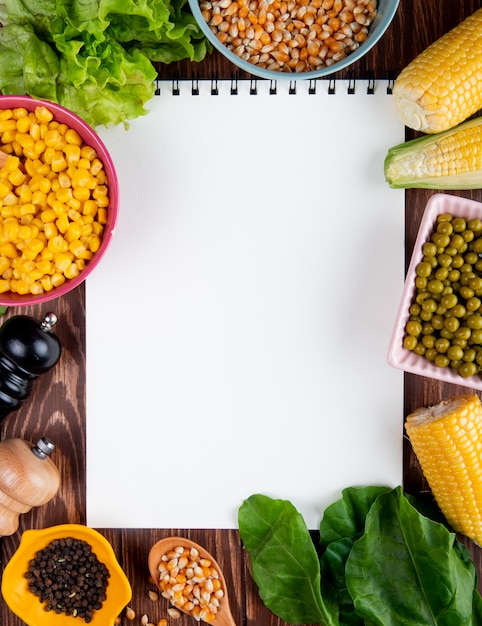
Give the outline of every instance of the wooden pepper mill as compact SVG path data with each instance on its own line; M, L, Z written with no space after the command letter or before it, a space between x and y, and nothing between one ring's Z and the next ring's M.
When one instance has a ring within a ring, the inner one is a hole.
M7 536L15 533L18 528L20 514L28 512L35 506L40 506L48 502L57 492L60 485L60 474L50 455L55 446L49 439L43 437L34 445L22 439L17 438L0 441L0 536Z
M51 330L57 321L55 313L47 313L41 322L31 317L24 315L13 316L5 321L0 328L0 421L13 411L19 409L23 402L31 392L33 381L53 367L59 359L61 354L61 346L58 338Z

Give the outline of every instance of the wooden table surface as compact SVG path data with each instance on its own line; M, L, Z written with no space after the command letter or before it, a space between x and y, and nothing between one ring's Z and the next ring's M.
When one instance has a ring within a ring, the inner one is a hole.
M1 438L18 437L34 441L45 434L58 445L52 457L62 474L62 485L58 495L50 503L21 516L19 531L15 535L2 539L1 562L6 563L18 545L22 531L29 528L39 528L62 523L86 523L85 474L86 465L85 444L85 293L83 286L47 306L8 310L7 316L22 313L41 319L48 310L54 310L59 318L56 330L63 346L63 355L57 366L37 381L31 397L19 411L8 416L1 427ZM148 598L148 591L154 587L148 583L147 556L150 545L160 538L173 534L182 534L201 543L214 554L226 574L233 614L238 626L283 626L283 622L270 613L262 604L248 572L246 557L236 530L170 529L101 529L102 533L110 540L133 588L132 606L138 615L147 614L153 623L166 614L167 604L163 601L155 603ZM355 78L366 76L369 70L375 78L394 77L417 54L433 41L482 6L482 0L401 0L396 17L384 37L367 56L350 68ZM404 416L419 406L435 404L451 395L466 392L465 388L441 383L434 380L405 374ZM160 68L161 78L233 78L233 68L216 52L199 64L183 62ZM423 190L407 190L406 195L406 253L408 262L423 209L432 192ZM411 493L426 492L427 488L409 446L405 440L404 459L404 489ZM21 626L22 622L0 602L0 626ZM482 551L466 540L461 539L469 548L482 578ZM482 190L459 193L463 196L482 201ZM172 625L185 626L195 622L184 615ZM129 623L123 615L121 624L140 623L140 618ZM343 79L348 75L346 70L335 76ZM236 72L238 78L251 78L241 72Z

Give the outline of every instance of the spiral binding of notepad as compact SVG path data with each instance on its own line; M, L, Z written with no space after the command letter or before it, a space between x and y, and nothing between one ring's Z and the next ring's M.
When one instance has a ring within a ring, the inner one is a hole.
M357 87L360 83L365 83L367 96L375 94L375 87L376 81L373 72L368 72L364 78L356 78L354 73L348 73L347 78L339 79L333 77L317 79L312 79L306 80L302 78L289 80L289 95L296 95L300 83L307 83L308 87L308 94L312 95L316 95L318 86L321 82L328 83L327 93L334 96L337 92L337 84L342 83L348 94L355 94ZM191 95L195 96L200 94L199 85L199 79L195 78L184 80L174 78L172 81L172 88L171 92L173 96L178 96L181 92L181 84L186 82L191 84ZM213 76L210 80L211 85L210 90L211 95L215 96L219 94L219 82L226 80L230 81L230 95L234 96L238 95L238 89L239 79L235 77L228 79L219 79ZM260 81L266 82L268 79L256 78L252 78L248 80L250 84L249 91L250 95L258 95L258 85ZM394 78L393 73L387 73L387 77L381 81L386 82L386 94L391 95L393 90ZM278 80L269 80L269 95L277 95L278 91ZM161 92L160 85L160 79L156 83L156 89L155 94L159 96Z

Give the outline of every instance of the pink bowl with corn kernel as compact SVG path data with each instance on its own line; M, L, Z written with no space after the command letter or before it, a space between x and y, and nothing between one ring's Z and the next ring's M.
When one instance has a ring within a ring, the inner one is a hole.
M98 224L102 224L102 232L97 234L97 242L91 244L93 250L88 250L88 244L84 243L87 247L85 252L78 251L83 247L79 244L74 248L73 235L69 237L72 248L81 256L73 258L72 265L75 261L76 266L69 269L68 260L73 253L65 250L66 258L58 262L59 268L65 268L64 282L51 286L53 274L59 274L50 268L51 276L50 283L45 273L43 284L38 277L37 281L41 288L36 284L32 286L41 271L36 265L43 269L45 265L40 264L42 250L32 259L36 249L32 246L27 257L16 264L24 264L21 270L17 270L17 276L12 278L18 281L21 277L22 270L24 278L17 291L18 282L13 284L11 288L6 291L6 281L14 271L13 267L4 269L5 262L1 257L12 248L2 248L8 241L4 234L5 216L10 217L10 205L4 202L4 196L0 197L0 283L2 291L0 295L0 306L24 306L43 303L62 296L79 286L89 275L94 270L105 254L110 244L114 232L118 214L119 195L117 175L113 162L104 144L95 131L77 115L65 108L55 103L36 99L26 96L5 95L0 97L0 150L11 142L7 141L9 137L5 130L1 130L1 120L11 114L1 114L6 110L25 109L29 114L34 112L39 107L45 107L53 116L52 121L61 125L61 131L66 132L66 127L76 132L68 135L83 143L78 148L85 146L95 149L96 170L100 167L98 161L102 162L103 172L92 177L97 181L88 184L92 194L96 188L100 199L101 190L104 195L107 188L107 193L104 198L95 201L99 203L99 209L96 213L95 217L89 218L89 223L98 220ZM19 222L15 228L23 226L22 211L33 213L38 228L43 233L40 214L51 208L52 200L44 205L37 195L33 201L23 203L20 187L14 184L12 190L19 198L18 207L16 217ZM69 210L69 214L73 216L69 221L69 225L78 218L80 223L88 230L87 219L82 216L82 211L86 201L82 199L86 191L76 193L81 199L67 200ZM19 169L27 175L25 183L28 187L34 175L32 171L28 173L25 167L28 157L19 151L18 155L20 159ZM18 259L28 254L24 250L29 245L20 240L19 248L14 244ZM34 142L39 140L38 129L34 131L32 126L24 134L30 134ZM32 182L31 189L25 189L25 196L28 200L36 186ZM47 248L49 242L44 233L39 239ZM49 174L52 180L62 171L69 171L65 169ZM46 160L44 152L35 162ZM2 171L0 167L0 183L5 181L5 173L2 178ZM69 192L65 190L68 185L68 180L64 186L64 195L69 196ZM52 222L51 231L55 232L55 222ZM60 282L61 278L56 277L53 281L55 283ZM29 272L23 271L23 267L32 268ZM32 224L27 216L26 225ZM45 259L49 256L49 252L44 252ZM58 181L55 186L57 191L60 185ZM58 241L64 248L66 244L58 240ZM19 116L26 115L19 110ZM97 225L95 229L99 231L101 227ZM33 154L29 161L35 160ZM59 231L58 235L62 237L63 233ZM78 212L70 214L70 210ZM36 242L36 246L40 247L40 243ZM24 261L32 261L26 265ZM27 288L33 290L26 293ZM15 197L10 201L15 203ZM85 257L83 261L77 259ZM73 231L78 230L72 226ZM31 267L33 262L36 267ZM55 249L53 243L51 248ZM38 293L42 288L43 292ZM59 148L58 152L63 152ZM94 164L94 159L90 162ZM46 288L42 287L42 283Z

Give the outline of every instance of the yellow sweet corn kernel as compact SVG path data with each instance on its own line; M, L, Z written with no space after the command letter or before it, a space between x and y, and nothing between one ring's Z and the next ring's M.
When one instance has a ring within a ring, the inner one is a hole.
M0 198L4 197L11 192L12 188L12 184L5 178L0 178Z
M28 110L24 107L15 107L12 112L12 115L13 119L17 120L28 115Z
M72 257L67 253L61 253L56 256L55 261L55 265L56 269L60 272L65 273L72 263Z
M80 148L78 145L74 145L69 143L64 148L64 153L69 167L74 166L79 163L80 157Z
M81 226L78 222L73 222L69 224L66 232L64 233L64 237L70 244L81 237Z
M66 212L62 213L62 215L61 213L55 223L60 233L65 234L67 231L69 227L70 223L69 218Z
M46 209L40 213L40 217L42 221L42 222L46 223L50 222L54 222L57 217L57 215L55 211L51 208L47 209Z
M482 405L476 394L456 396L429 408L419 408L406 418L405 428L413 449L420 463L423 473L442 512L453 529L467 536L479 545L482 545Z
M65 277L62 273L56 272L50 277L50 278L52 286L54 287L58 287L65 283Z
M10 267L10 260L7 258L3 256L0 256L0 275L8 268Z
M16 122L14 119L4 119L0 120L0 133L4 133L8 131L11 131L16 132L17 127Z
M5 279L0 279L0 293L5 293L9 291L10 291L10 281Z
M35 110L35 115L37 119L39 122L48 123L53 119L53 115L51 111L46 107L44 106L38 106Z
M9 241L14 241L17 239L19 226L17 219L13 218L8 218L4 220L3 229L3 238Z
M68 244L65 240L61 235L57 235L57 236L50 238L48 241L47 247L54 255L65 252L68 248Z
M0 243L0 255L6 257L10 259L13 259L18 256L17 251L15 247L12 243L8 242L4 243Z
M452 128L468 118L482 107L482 91L480 87L480 74L482 70L482 9L479 9L461 23L432 44L403 69L394 82L393 91L393 100L400 117L406 126L427 133L436 133Z
M75 129L70 128L65 130L65 141L71 146L80 147L83 143L82 139L78 133ZM79 156L80 154L80 149L79 151Z
M51 278L49 275L47 275L40 279L40 283L45 292L49 292L55 287L52 283Z

